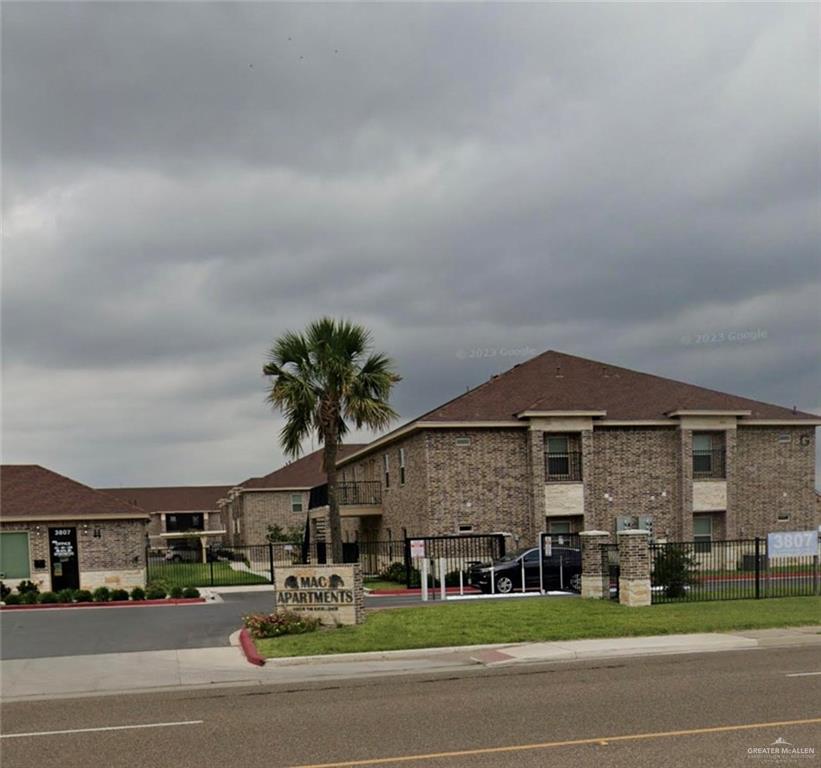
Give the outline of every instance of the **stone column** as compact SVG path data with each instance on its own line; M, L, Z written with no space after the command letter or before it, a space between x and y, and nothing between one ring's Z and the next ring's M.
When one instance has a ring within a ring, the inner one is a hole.
M624 530L617 533L619 556L619 603L632 607L651 605L650 559L649 542L649 531L643 530Z
M593 530L580 532L582 555L581 597L598 599L609 598L609 566L606 553L601 545L609 543L610 536L608 532Z
M545 501L545 432L531 427L528 433L528 465L530 473L531 497L532 501L531 516L532 525L531 540L536 540L539 532L545 529L546 508Z

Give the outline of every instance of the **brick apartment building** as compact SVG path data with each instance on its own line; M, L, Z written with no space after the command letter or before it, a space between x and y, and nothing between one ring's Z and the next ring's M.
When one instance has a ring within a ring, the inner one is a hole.
M500 375L339 460L343 519L361 538L381 540L411 535L498 531L510 533L525 545L534 541L539 531L570 532L597 528L612 532L625 527L651 527L657 540L717 539L763 535L771 531L815 528L821 523L815 493L815 429L821 422L818 416L550 350ZM317 502L310 514L319 522L327 511Z
M100 490L138 507L150 515L148 528L149 544L153 547L164 547L174 538L183 538L186 532L193 537L204 536L208 543L221 543L225 535L218 509L218 501L227 494L231 486L215 486L133 487L105 488Z
M222 527L227 531L226 540L232 546L264 544L270 526L277 526L284 532L304 530L309 505L321 503L317 496L327 479L323 466L323 450L317 450L290 463L262 477L249 478L235 487L230 488L219 502L219 514ZM322 539L325 532L325 519L320 517L314 518L312 534ZM358 443L340 446L340 459L365 447Z
M148 515L139 508L38 465L4 465L0 470L0 577L10 587L27 578L37 583L42 591L69 588L93 589L99 586L114 588L131 588L145 585L145 544Z

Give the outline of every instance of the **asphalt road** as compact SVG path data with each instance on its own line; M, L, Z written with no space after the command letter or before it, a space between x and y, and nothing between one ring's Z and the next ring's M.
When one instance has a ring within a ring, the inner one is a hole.
M36 658L124 652L214 647L228 645L229 635L240 627L242 617L248 613L272 611L272 596L269 591L223 594L223 602L191 605L114 608L78 608L43 610L0 611L0 659ZM422 605L419 597L386 596L367 599L366 608L383 608Z
M455 768L572 766L576 768L664 766L761 766L748 750L766 747L779 738L798 748L815 750L815 759L790 759L780 765L818 765L821 760L821 668L818 647L795 648L545 665L493 670L478 668L459 675L435 675L342 682L331 685L242 687L16 703L2 706L2 768L50 768L127 768L150 765L180 768L238 765L248 768L331 765L437 766Z

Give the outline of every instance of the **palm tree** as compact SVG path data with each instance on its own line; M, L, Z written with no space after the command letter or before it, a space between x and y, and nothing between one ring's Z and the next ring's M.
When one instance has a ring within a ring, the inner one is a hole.
M372 334L362 326L348 321L324 317L308 325L303 333L288 331L275 341L262 372L272 380L267 398L273 407L282 411L286 420L280 434L281 445L289 456L299 457L304 440L313 434L324 447L324 469L327 475L330 535L333 562L342 562L342 547L336 464L338 445L349 430L348 424L378 430L385 429L396 416L388 401L391 389L401 378L394 369L392 360L383 354L372 352Z

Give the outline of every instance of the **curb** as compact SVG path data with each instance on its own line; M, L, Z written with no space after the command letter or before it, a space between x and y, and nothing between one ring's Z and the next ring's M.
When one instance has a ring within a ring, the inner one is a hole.
M264 666L267 660L259 654L246 628L244 628L239 631L239 644L248 662L257 666Z
M54 603L23 605L0 605L0 611L25 610L48 610L78 608L99 608L169 606L206 603L205 597L193 598L161 599L96 602L64 603Z
M365 591L372 596L421 596L421 588L397 589L371 589L365 588ZM476 588L471 587L467 587L462 591L466 594L481 594L481 591ZM459 594L459 587L446 587L446 594ZM429 592L439 594L441 590L431 588Z

